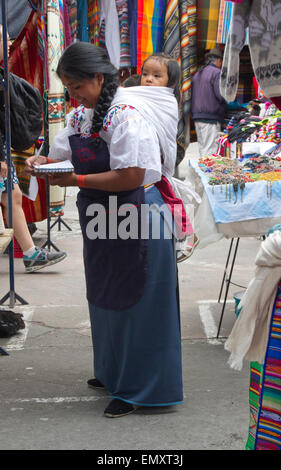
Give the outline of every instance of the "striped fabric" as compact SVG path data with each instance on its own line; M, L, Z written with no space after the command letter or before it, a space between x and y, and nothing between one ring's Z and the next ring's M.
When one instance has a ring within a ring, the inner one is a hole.
M203 49L211 49L215 47L217 39L218 24L220 4L220 0L197 0L197 14L198 20L197 24L198 30L197 34L198 42L199 46Z
M118 15L120 31L120 68L127 68L131 67L130 44L130 33L129 29L128 8L128 0L115 0Z
M196 3L192 0L168 0L166 10L163 50L167 53L176 58L181 68L182 105L180 112L180 117L178 129L178 152L176 166L184 157L186 148L186 144L189 140L188 117L190 112L191 102L191 77L196 71Z
M165 12L166 0L152 0L148 2L144 0L138 0L137 5L137 73L140 73L142 65L145 59L153 53L161 51L165 17Z
M89 38L89 42L97 46L99 46L99 9L98 0L88 0L88 18Z
M230 26L232 10L233 5L230 1L222 0L220 2L219 20L218 23L217 39L217 43L221 44L225 44L226 43L229 30Z
M246 450L281 450L281 284L280 282L275 303L273 308L271 324L265 363L262 365L255 363L251 363L249 398L250 406L250 421L248 439L246 446Z
M70 28L71 32L72 40L74 41L77 39L78 35L78 21L77 17L78 13L77 8L77 0L69 0L68 7L68 11Z

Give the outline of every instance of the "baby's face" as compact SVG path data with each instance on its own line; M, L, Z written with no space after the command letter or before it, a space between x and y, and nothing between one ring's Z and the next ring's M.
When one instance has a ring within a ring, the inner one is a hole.
M154 58L150 58L152 59L147 60L143 66L141 77L141 86L160 86L167 87L169 79L168 75L168 71L167 67L165 63Z

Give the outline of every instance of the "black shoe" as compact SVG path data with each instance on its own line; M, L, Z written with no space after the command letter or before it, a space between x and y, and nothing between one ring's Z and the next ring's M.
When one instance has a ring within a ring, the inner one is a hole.
M107 417L116 418L124 416L129 414L133 412L137 409L137 406L123 401L119 399L113 399L104 411L104 415Z
M88 386L91 388L100 389L104 388L104 386L98 379L94 378L93 379L89 379L87 382Z

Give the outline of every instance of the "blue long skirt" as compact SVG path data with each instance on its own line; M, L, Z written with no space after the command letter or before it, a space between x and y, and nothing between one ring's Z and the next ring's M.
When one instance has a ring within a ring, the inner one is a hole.
M94 376L102 382L113 398L118 398L124 401L141 406L163 406L179 404L183 403L180 316L177 292L177 278L173 239L164 239L164 232L162 224L160 241L150 238L148 242L148 266L146 282L143 295L140 301L131 308L121 311L106 310L90 305L90 314L94 355ZM145 193L145 204L156 204L160 206L164 204L158 189L152 185ZM150 225L154 217L158 217L156 209L150 211L149 219Z

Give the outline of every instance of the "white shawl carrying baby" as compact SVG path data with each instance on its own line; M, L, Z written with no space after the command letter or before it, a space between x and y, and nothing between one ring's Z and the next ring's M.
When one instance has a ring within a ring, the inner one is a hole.
M256 267L254 277L250 282L244 295L239 305L241 312L234 326L230 335L225 344L225 349L231 352L229 360L229 364L233 369L242 370L243 359L245 359L263 364L265 358L272 312L278 285L281 278L281 232L277 230L268 236L266 240L262 243L255 261Z
M155 127L158 137L164 161L162 169L164 175L168 177L174 174L177 149L176 141L177 137L178 121L178 105L174 94L173 89L165 87L151 87L138 86L134 87L126 88L119 87L111 104L111 107L118 105L129 105L133 107L149 122Z
M158 138L163 160L162 165L162 173L169 181L172 186L177 197L181 198L185 204L198 204L202 201L199 196L188 183L180 181L173 177L175 169L175 165L177 153L177 139L179 114L178 105L172 88L162 87L134 86L136 87L125 88L119 87L111 104L111 107L118 105L129 105L133 107L155 128Z

